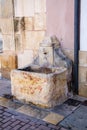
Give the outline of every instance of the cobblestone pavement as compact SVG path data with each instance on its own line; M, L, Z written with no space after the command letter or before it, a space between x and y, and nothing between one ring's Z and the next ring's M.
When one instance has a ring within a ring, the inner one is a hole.
M56 126L49 123L47 123L43 121L33 118L17 112L13 110L9 109L5 107L0 106L0 130L63 130L65 129L61 128L57 125Z

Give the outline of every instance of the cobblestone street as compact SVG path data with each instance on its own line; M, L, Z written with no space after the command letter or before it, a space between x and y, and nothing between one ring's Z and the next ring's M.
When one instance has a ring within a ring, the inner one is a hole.
M35 119L25 115L19 113L4 107L0 106L0 130L59 130L60 127L58 125L56 126L45 122L40 120Z

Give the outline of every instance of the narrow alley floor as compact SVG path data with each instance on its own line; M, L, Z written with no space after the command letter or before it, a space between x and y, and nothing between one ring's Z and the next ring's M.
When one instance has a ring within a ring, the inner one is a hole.
M32 104L24 104L14 99L11 95L11 85L10 81L3 78L1 78L0 81L0 130L87 130L87 99L79 96L75 96L74 94L74 97L70 98L65 102L62 104L55 107L51 109L46 109L40 108Z

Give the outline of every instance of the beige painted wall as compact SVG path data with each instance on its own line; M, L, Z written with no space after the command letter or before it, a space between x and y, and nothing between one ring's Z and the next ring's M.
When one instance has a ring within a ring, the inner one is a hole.
M65 48L69 49L73 49L74 47L74 0L49 0L45 1L47 2L46 9L47 7L47 35L54 35L54 34L60 39L58 40L62 40L62 46Z

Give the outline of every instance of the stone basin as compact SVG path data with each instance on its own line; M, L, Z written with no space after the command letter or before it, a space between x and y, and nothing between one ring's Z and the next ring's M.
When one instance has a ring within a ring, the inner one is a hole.
M53 107L59 104L60 104L67 99L67 77L66 79L67 70L66 68L58 67L54 68L56 67L47 68L39 66L33 65L35 66L29 66L24 68L13 70L12 69L11 76L11 85L12 93L15 97L17 99L23 101L21 102L32 103L38 105L42 107L48 108Z

